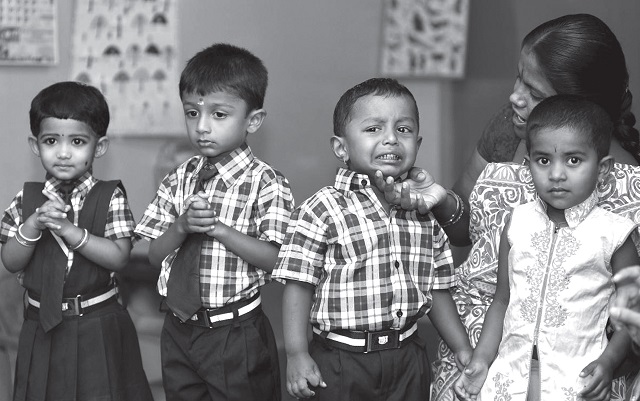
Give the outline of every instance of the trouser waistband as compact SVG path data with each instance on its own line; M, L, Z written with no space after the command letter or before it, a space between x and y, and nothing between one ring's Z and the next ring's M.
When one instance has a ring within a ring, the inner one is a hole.
M399 348L408 339L417 334L417 324L415 322L406 326L402 329L393 329L373 332L369 331L350 331L328 332L323 331L315 327L312 328L315 337L338 349L354 352L365 353Z
M250 298L241 300L219 308L212 309L202 308L195 313L192 317L184 322L184 324L194 325L199 327L212 328L224 326L232 323L240 318L244 320L259 314L261 310L261 297L259 292Z

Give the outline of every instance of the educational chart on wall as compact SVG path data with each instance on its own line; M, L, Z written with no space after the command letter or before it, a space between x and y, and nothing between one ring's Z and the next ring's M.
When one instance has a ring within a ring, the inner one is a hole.
M381 73L388 76L409 77L434 77L461 78L464 73L469 6L469 0L385 0L384 5L382 29L381 64Z
M111 116L109 136L175 136L183 132L184 122L178 91L179 65L177 51L178 17L176 0L84 0L75 2L75 16L73 25L72 80L84 82L100 89L109 103Z
M57 9L55 0L0 0L0 65L22 65L45 66L56 64L58 60L57 37Z

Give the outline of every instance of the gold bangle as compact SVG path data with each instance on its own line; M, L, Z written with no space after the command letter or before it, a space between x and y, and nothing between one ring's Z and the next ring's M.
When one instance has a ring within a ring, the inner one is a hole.
M82 248L88 243L89 237L89 233L87 229L85 229L87 228L83 229L83 234L80 240L75 244L71 246L68 248L72 251L78 251Z
M447 190L447 194L452 196L456 202L456 209L448 220L440 224L441 227L444 228L452 225L458 222L461 218L464 213L464 203L460 197L460 196L451 190Z

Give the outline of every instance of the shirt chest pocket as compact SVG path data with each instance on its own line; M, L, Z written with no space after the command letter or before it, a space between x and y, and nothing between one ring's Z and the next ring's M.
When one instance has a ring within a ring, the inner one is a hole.
M388 258L389 248L389 244L387 228L383 221L378 220L374 220L351 213L346 213L344 217L344 227L336 227L337 232L336 257L343 260L348 268L359 269L369 265L380 265Z

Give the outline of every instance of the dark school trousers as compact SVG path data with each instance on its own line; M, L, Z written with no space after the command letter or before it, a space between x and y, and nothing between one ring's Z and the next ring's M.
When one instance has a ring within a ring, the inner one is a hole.
M334 348L316 336L311 341L309 348L311 356L318 366L327 387L323 388L318 387L314 388L316 395L310 400L334 401L428 401L430 397L430 383L431 379L430 368L424 341L416 335L397 349L388 350L366 353L357 353Z
M222 327L210 328L200 327L180 322L171 312L167 312L161 335L161 352L163 384L167 401L180 400L197 401L201 400L230 401L277 401L281 399L281 387L277 348L273 331L266 315L261 310L258 315L242 321L242 316L236 321Z

